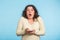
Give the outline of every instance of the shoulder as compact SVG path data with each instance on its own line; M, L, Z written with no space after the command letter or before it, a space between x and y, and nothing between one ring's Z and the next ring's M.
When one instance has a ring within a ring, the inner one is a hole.
M22 16L20 19L21 20L25 20L26 18Z
M22 16L22 18L21 16L19 20L23 22L26 22L28 20L26 18Z
M43 20L41 16L40 16L38 18L37 16L37 20L40 22L43 22Z
M38 16L37 19L42 19L42 17L40 16Z

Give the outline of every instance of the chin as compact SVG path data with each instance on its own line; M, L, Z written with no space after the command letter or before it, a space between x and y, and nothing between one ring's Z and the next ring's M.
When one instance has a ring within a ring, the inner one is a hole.
M34 17L29 17L27 18L32 19Z

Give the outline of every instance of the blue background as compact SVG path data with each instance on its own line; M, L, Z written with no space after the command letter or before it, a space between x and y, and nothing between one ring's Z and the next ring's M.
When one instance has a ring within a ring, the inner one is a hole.
M19 18L21 17L22 12L24 9L26 5L31 4L35 5L38 11L40 16L42 17L44 21L45 27L46 30L44 31L46 31L45 36L41 36L41 38L39 39L44 40L60 40L60 0L0 0L0 40L21 40L21 36L19 37L16 36L16 30Z

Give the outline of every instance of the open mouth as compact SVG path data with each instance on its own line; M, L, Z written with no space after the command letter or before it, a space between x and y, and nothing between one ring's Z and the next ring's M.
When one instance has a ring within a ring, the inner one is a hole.
M28 15L31 16L31 14Z

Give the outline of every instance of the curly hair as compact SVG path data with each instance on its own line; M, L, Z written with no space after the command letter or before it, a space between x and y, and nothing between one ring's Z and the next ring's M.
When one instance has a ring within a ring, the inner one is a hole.
M26 11L28 7L32 7L34 9L35 13L33 19L37 18L38 16L39 18L38 12L35 6L33 5L27 5L23 11L22 16L26 18L27 18Z

